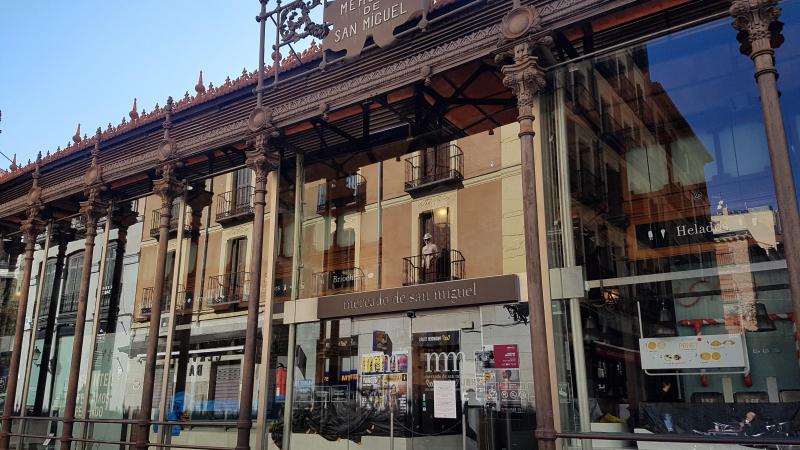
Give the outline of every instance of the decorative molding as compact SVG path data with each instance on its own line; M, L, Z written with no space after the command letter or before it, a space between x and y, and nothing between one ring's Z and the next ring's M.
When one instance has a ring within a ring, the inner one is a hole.
M248 118L243 118L231 123L227 124L188 138L178 141L177 146L181 154L191 153L195 150L234 136L238 136L247 130L248 122Z
M387 86L408 80L419 80L421 67L429 66L440 72L445 62L462 59L467 53L473 57L475 48L487 47L487 51L492 48L500 31L500 25L496 24L389 65L377 70L354 77L349 80L282 104L273 108L273 116L284 122L293 122L300 119L302 115L307 113L318 114L320 104L327 102L329 109L334 109L356 100L352 98L356 93L360 97L367 97L374 95Z

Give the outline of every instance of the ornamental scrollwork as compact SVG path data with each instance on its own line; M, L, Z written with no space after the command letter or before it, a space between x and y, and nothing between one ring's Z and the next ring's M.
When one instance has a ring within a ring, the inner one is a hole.
M256 188L265 185L268 173L279 168L281 156L280 149L270 140L274 137L268 133L259 133L254 137L252 149L246 152L246 165L253 170L255 175Z
M323 39L328 34L329 30L326 24L318 24L313 21L310 16L311 10L323 4L322 0L295 0L283 6L279 6L276 10L278 16L279 32L282 43L295 43L307 37L313 37L319 39Z
M184 184L178 178L176 173L177 163L166 163L161 168L161 178L153 182L153 192L161 199L161 212L162 218L171 216L172 206L174 200L184 192Z
M44 221L37 216L29 217L21 222L20 229L25 239L26 246L35 244L37 238L44 230L46 225Z

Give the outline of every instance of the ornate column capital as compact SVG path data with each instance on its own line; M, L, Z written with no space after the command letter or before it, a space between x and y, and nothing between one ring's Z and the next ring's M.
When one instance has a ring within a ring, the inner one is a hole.
M46 226L46 222L37 216L26 218L21 222L20 229L25 239L26 248L31 247L35 245L36 239L44 230Z
M174 199L181 195L185 188L184 183L178 179L176 172L177 164L171 162L163 165L161 169L161 178L153 182L153 192L160 197L161 201L162 215L166 212L170 211Z
M99 219L107 215L109 206L108 202L104 201L101 195L101 191L97 189L94 189L88 192L88 199L80 203L80 212L85 220L86 232L87 238L97 236L97 227Z
M500 54L495 58L499 62L509 58L513 61L509 64L502 66L503 80L504 85L512 91L516 98L521 120L526 118L533 119L533 108L534 100L546 85L544 71L538 66L538 58L532 55L528 42L521 42L514 46L513 52L505 52Z
M271 141L277 136L277 132L264 132L256 134L253 138L253 147L245 152L247 166L255 172L255 180L256 190L260 186L264 186L266 182L267 174L272 171L277 170L280 164L281 154L280 149Z
M754 59L760 52L770 52L781 45L784 39L781 33L783 25L778 19L782 11L778 6L778 0L733 0L729 11L734 20L732 25L738 32L737 39L740 43L740 51Z

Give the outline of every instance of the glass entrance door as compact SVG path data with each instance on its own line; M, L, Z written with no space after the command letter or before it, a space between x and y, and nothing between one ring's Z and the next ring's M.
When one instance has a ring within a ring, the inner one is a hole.
M529 328L525 304L515 303L450 310L410 313L367 319L340 319L298 325L290 448L339 449L389 449L440 450L481 449L491 450L532 448L534 423Z
M507 305L491 305L454 311L450 310L417 314L412 320L412 391L413 449L488 449L492 450L534 448L533 432L534 426L532 378L529 329L525 304L516 303Z

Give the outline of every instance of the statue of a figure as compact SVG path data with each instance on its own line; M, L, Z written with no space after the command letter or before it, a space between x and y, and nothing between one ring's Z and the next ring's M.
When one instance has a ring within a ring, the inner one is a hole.
M424 234L423 239L424 244L421 251L422 257L422 265L426 272L434 268L434 262L437 255L439 251L437 245L432 242L432 236L429 232Z

